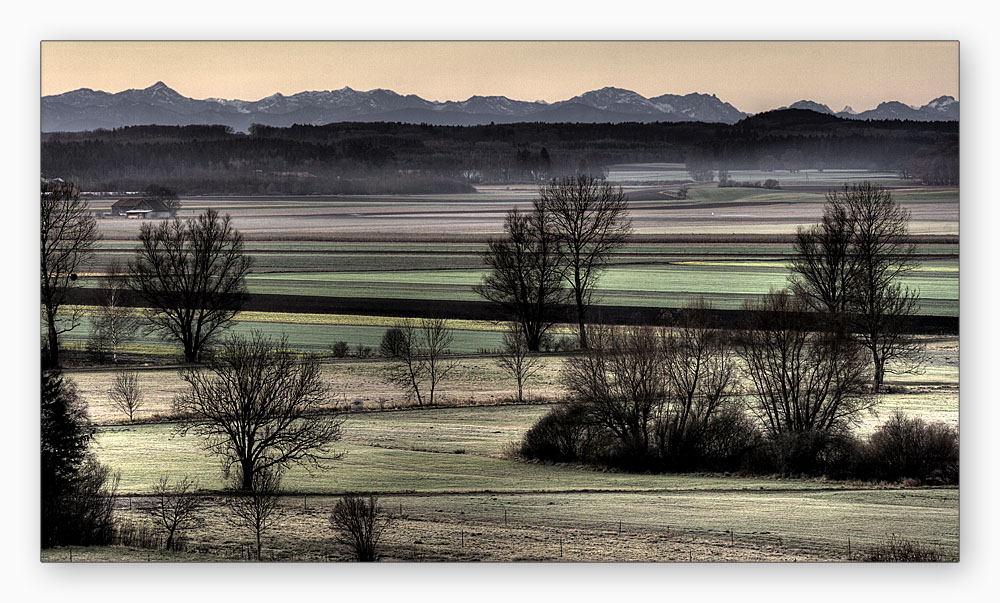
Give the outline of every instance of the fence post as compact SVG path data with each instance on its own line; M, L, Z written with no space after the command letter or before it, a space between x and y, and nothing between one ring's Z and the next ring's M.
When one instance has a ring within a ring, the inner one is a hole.
M504 509L504 525L506 529L508 523L507 518L507 511L508 510Z
M731 541L731 547L734 546L734 533L732 528L730 529Z
M851 560L852 556L851 545L851 541L849 536L848 539L848 560Z

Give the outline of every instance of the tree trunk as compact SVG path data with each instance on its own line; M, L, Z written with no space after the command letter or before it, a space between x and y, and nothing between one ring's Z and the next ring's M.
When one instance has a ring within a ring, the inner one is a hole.
M254 464L252 460L241 460L242 481L241 490L247 492L252 491L253 486Z
M579 332L579 348L582 350L588 350L588 345L585 327L585 314L586 310L583 301L583 293L580 287L579 280L578 278L576 293L575 291L578 318Z
M56 331L55 324L54 315L47 316L48 327L49 363L49 367L55 369L60 367L58 343L58 335Z
M879 358L877 354L874 354L874 369L873 388L875 393L880 392L883 388L885 372L885 362Z

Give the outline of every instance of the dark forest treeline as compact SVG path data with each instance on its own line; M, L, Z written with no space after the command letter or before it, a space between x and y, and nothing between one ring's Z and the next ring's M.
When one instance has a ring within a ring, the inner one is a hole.
M610 164L640 162L683 163L693 153L709 157L719 169L765 169L853 168L893 171L934 184L956 184L958 176L958 126L956 122L855 121L799 110L785 110L752 117L733 125L696 123L549 124L527 123L474 126L438 126L392 123L339 123L320 126L298 125L286 128L253 125L247 135L223 126L139 126L89 132L43 134L41 160L43 173L78 182L84 190L139 190L152 181L188 194L430 193L468 191L471 183L537 181L572 173L603 174Z

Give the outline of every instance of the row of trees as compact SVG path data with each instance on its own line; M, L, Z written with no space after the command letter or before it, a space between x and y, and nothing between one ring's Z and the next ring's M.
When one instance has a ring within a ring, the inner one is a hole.
M463 192L471 181L538 181L540 175L555 176L580 172L598 176L613 164L649 162L684 163L692 150L709 155L714 161L733 170L837 167L890 170L909 162L939 176L957 166L958 122L868 122L774 111L749 118L737 124L679 123L568 124L527 123L458 127L392 123L344 123L284 127L253 126L249 135L206 126L136 126L104 131L44 134L40 160L44 172L68 175L89 190L136 190L148 181L156 181L187 194L283 192L287 194L417 192L414 185L428 192ZM280 175L307 171L311 178ZM933 154L930 163L916 156Z
M701 302L676 314L674 328L588 326L591 347L567 359L562 378L573 403L541 420L525 439L525 451L532 456L558 459L615 457L618 462L663 468L732 468L732 461L756 446L758 427L784 463L805 459L809 467L821 453L828 455L831 438L839 437L876 405L887 372L918 371L924 360L922 344L908 333L906 323L917 311L918 294L899 281L916 266L916 247L907 238L908 214L885 189L864 182L829 195L821 224L798 231L790 290L773 291L744 305L740 326L730 333L711 326L711 310ZM748 411L754 420L748 423L743 412Z

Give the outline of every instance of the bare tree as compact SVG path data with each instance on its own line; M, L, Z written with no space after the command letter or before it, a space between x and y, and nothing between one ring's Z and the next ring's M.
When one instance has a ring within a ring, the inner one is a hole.
M547 211L551 218L551 226L555 234L561 258L566 267L565 276L573 293L579 327L579 341L581 349L586 349L587 345L585 324L598 278L607 267L613 252L624 246L632 230L626 196L621 188L583 175L551 182L541 189L539 198L535 202L536 211Z
M592 345L586 350L567 359L563 368L562 381L574 400L585 408L588 421L608 429L620 442L624 449L645 454L649 449L652 423L662 412L667 386L665 363L664 331L649 326L631 327L611 327L599 325L589 327Z
M565 268L561 263L550 213L543 208L526 214L514 209L507 214L505 224L506 238L490 241L484 260L489 270L482 283L475 288L477 293L496 305L504 315L518 323L523 331L529 350L537 352L546 333L560 317L563 305L568 301L568 292L563 286Z
M826 313L836 327L851 330L868 350L872 360L874 390L881 389L886 373L914 372L924 363L923 345L907 332L908 322L919 310L918 293L902 285L899 280L916 267L916 246L907 240L909 213L893 200L891 193L880 186L865 182L847 186L842 193L829 193L821 224L798 232L792 279L792 288L813 310Z
M395 327L387 331L381 346L382 354L396 361L387 374L387 379L415 398L419 407L423 405L425 398L429 404L433 405L437 388L455 366L455 362L450 356L449 347L453 340L453 334L445 320L438 318L425 318L418 321L404 319Z
M795 254L792 265L793 275L790 279L793 292L810 306L813 311L829 314L831 318L845 317L850 310L851 296L857 273L857 266L852 249L854 232L847 208L836 195L829 196L821 223L811 227L798 229L794 248Z
M503 335L502 347L496 361L499 366L513 377L516 383L517 391L517 401L520 403L524 401L523 391L526 384L540 369L542 365L542 359L529 351L522 329L515 323L508 323Z
M171 486L167 476L162 476L153 489L153 494L155 505L152 510L153 518L157 525L163 528L167 535L165 546L167 550L175 550L177 543L175 539L182 531L195 527L198 523L199 500L192 494L196 487L196 483L186 476Z
M128 283L149 311L147 315L151 330L167 339L175 339L183 345L185 359L189 362L197 361L203 349L217 335L228 326L242 307L247 295L244 278L251 266L251 258L243 253L243 236L232 227L230 216L220 217L214 209L185 221L176 218L158 225L144 224L140 232L140 243L134 260L129 266Z
M733 405L733 396L739 391L736 359L730 349L727 333L711 325L710 313L711 308L703 299L676 311L675 328L665 332L665 359L666 402L657 424L657 440L662 455L674 457L697 454L696 450L714 418L728 406Z
M132 306L132 292L127 285L124 271L116 262L108 266L106 273L99 282L101 295L92 324L91 347L103 360L109 352L114 363L118 363L118 354L122 345L134 336L139 327L139 318Z
M280 487L280 475L276 466L254 472L249 489L244 482L243 491L229 498L227 504L231 512L230 521L234 526L250 532L256 542L256 559L260 562L264 536L268 530L272 528L279 515Z
M420 319L418 341L420 354L426 367L429 395L429 403L433 406L436 388L454 368L456 364L454 359L450 355L450 346L453 341L453 333L443 318Z
M193 432L207 438L206 448L222 456L226 473L234 466L238 467L243 491L252 488L254 476L263 471L284 467L292 463L314 466L324 460L341 458L329 448L340 437L342 420L327 413L328 388L322 379L318 362L314 358L298 359L289 351L285 337L274 342L258 331L254 331L247 337L232 335L209 361L207 367L182 371L182 379L189 384L190 390L174 399L176 412L192 418L178 427L182 433Z
M41 185L40 208L40 235L41 301L44 307L48 339L48 361L51 367L56 368L60 366L59 347L59 335L72 330L81 323L80 310L75 310L67 316L59 316L59 309L66 304L68 291L78 278L78 271L92 252L93 245L99 238L95 218L90 214L87 203L79 199L79 189L72 184L43 180Z
M418 407L423 405L421 386L426 368L419 359L416 329L413 320L407 318L399 322L397 326L387 330L383 339L381 347L382 354L394 361L386 373L386 379L417 400Z
M808 317L808 304L784 290L764 294L759 301L748 301L744 307L744 324L736 336L737 350L745 365L746 376L753 385L751 408L771 436L812 431L831 431L857 422L863 412L873 409L878 399L866 391L865 385L867 365L862 348L852 339L840 331L813 331L814 324Z
M113 407L127 415L130 423L134 422L134 414L143 406L143 389L139 381L138 373L131 371L119 371L116 375L108 394Z
M919 310L918 293L902 285L899 280L916 267L916 245L908 240L909 212L900 206L883 187L866 182L846 189L840 197L847 206L854 232L853 253L856 264L856 274L851 306L854 328L863 344L870 352L874 368L873 385L876 392L881 389L886 372L914 372L924 363L923 345L905 331L910 319Z
M352 495L345 495L337 502L330 516L330 523L337 536L338 541L351 547L358 561L376 561L378 557L378 545L384 531L391 527L393 519L378 502L378 497L371 495L364 497Z

